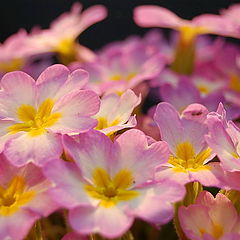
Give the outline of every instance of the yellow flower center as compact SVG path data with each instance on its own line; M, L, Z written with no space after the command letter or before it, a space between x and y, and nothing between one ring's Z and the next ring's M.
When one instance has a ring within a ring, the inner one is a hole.
M9 132L9 133L13 134L22 131L28 132L30 136L34 137L42 134L46 132L46 128L51 126L53 125L60 119L61 115L60 113L51 113L54 104L53 100L49 99L46 99L40 106L38 110L36 110L33 106L25 104L22 105L18 108L17 113L18 117L22 122L23 123L18 123L13 125L8 128Z
M195 154L194 148L190 142L184 142L177 145L176 152L175 156L171 155L169 158L168 162L174 166L174 170L178 172L197 171L202 170L209 169L209 166L204 166L203 164L205 160L209 157L211 153L211 149L209 148L206 149L198 154Z
M214 223L213 222L212 228L210 233L209 231L210 236L211 234L214 239L218 239L224 234L224 230L222 226L220 224ZM199 231L200 235L202 236L206 233L207 233L206 229L202 228L200 228Z
M205 95L209 93L210 91L209 87L208 86L203 84L199 84L197 87L200 92Z
M86 192L92 197L100 200L100 205L104 207L110 207L115 205L120 201L127 201L132 199L138 196L138 192L133 190L129 190L129 189L133 184L134 180L132 175L130 171L126 169L124 169L120 170L112 179L110 176L104 169L100 168L96 168L93 172L92 176L93 180L93 184L86 184L85 187Z
M120 121L117 119L110 123L108 121L106 117L99 117L98 119L97 117L98 123L98 124L95 129L97 130L101 130L106 128L118 125Z
M26 191L26 185L25 180L23 177L17 176L11 180L6 188L1 186L0 187L0 215L7 216L14 214L20 207L31 201L35 194L35 192L31 191Z
M70 62L76 61L77 47L76 48L77 44L75 43L75 39L68 38L66 39L62 39L58 44L55 49L55 51L59 54L59 58L62 63L67 64L72 63Z
M19 70L23 67L24 64L22 59L17 58L15 59L10 60L12 61L4 62L0 62L0 71L7 72L9 72Z
M123 80L129 81L137 75L137 73L133 72L131 73L127 74L129 75L124 76L120 74L116 74L111 77L110 80L114 81L118 81Z
M230 86L229 84L230 89L234 90L235 91L240 92L240 79L238 75L236 74L232 74L230 77Z
M212 235L215 239L219 239L224 233L224 230L222 226L218 224L213 224Z

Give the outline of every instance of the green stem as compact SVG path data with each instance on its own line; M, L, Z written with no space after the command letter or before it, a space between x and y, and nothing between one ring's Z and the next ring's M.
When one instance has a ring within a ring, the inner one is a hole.
M25 240L43 240L45 239L42 229L41 222L39 219L33 226L27 237L26 236Z

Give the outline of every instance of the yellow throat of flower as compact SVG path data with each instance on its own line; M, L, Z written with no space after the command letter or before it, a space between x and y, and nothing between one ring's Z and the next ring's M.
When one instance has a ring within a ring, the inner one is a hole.
M7 187L4 187L0 186L0 215L7 216L14 214L21 206L23 206L32 200L32 199L35 195L35 192L31 191L26 191L26 185L24 177L16 176L9 183Z
M125 76L119 73L120 74L116 74L110 77L110 80L113 81L117 81L124 80L129 81L137 75L137 73L135 72L131 72Z
M240 77L236 74L232 74L230 77L230 83L229 85L230 89L234 90L235 91L240 92Z
M179 40L176 47L175 54L173 61L171 65L172 70L176 72L181 74L190 75L193 73L195 61L196 49L196 37L201 34L207 33L208 32L206 28L200 27L190 26L186 25L179 28L179 34L180 32Z
M133 184L133 178L132 174L129 170L125 169L120 170L112 179L109 174L104 169L100 168L96 168L93 172L92 176L93 180L93 184L86 184L85 187L85 191L92 197L100 200L100 205L104 207L111 207L115 205L120 201L127 201L132 199L138 196L138 192L133 190L129 190L129 189Z
M66 39L62 39L58 44L55 50L58 54L59 59L62 63L66 65L72 62L77 60L77 44L75 41L75 39L68 38Z
M0 62L0 71L5 72L9 72L19 70L23 67L24 63L25 62L21 59L17 58L15 59L10 60L12 61L4 62Z
M177 145L175 155L171 155L169 158L168 162L173 165L175 171L179 172L196 171L207 169L210 167L203 165L204 161L209 157L211 153L211 149L209 148L206 149L198 154L196 154L194 149L191 143L189 142L183 142Z
M21 131L28 132L30 136L35 137L33 136L38 136L46 132L46 128L51 126L53 125L60 119L61 115L60 113L51 113L54 104L53 100L49 99L46 99L40 106L38 110L36 110L33 106L25 104L24 104L18 108L17 112L18 118L23 122L21 123L17 123L9 127L8 130L10 134L13 134Z
M220 224L214 223L212 226L211 232L208 234L213 235L211 236L215 238L213 239L219 239L224 233L224 229ZM199 231L200 235L202 236L206 233L208 232L203 228L200 228Z

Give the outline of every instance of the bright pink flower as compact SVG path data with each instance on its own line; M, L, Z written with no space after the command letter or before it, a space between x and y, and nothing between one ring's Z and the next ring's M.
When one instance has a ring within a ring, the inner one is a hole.
M35 166L31 163L19 168L12 165L6 159L2 153L0 156L0 239L9 239L20 240L24 238L36 220L40 219L42 217L46 217L58 208L58 204L49 197L48 191L52 186L50 182L43 176L41 169Z
M75 60L88 60L94 58L94 54L90 50L83 46L76 43L77 37L86 29L90 26L106 18L107 14L107 11L105 7L101 5L96 5L91 7L87 9L81 13L82 7L80 3L76 2L72 7L71 11L63 14L58 18L51 24L49 29L44 30L40 30L33 34L32 40L36 45L40 45L45 48L45 52L57 52L62 56L62 60L68 63Z
M173 179L183 184L194 181L198 181L206 186L221 186L224 184L219 180L218 176L222 174L222 170L218 163L208 163L215 155L207 144L204 137L208 130L205 121L207 111L205 107L198 104L193 105L191 108L187 108L187 112L183 112L181 117L174 107L168 103L163 102L163 103L158 104L154 118L160 130L161 139L169 144L171 154L167 163L158 168L157 179L164 179L168 178Z
M131 116L132 113L135 107L140 104L141 100L141 96L137 97L132 90L129 89L120 96L114 93L107 95L102 97L100 109L98 113L93 117L98 120L98 124L96 129L102 132L107 135L110 135L117 131L127 128L131 128L136 126L137 122L135 116Z
M76 134L87 131L97 125L97 120L90 118L98 112L100 101L98 97L94 92L87 90L81 90L88 80L88 74L82 70L77 70L70 74L68 69L62 65L54 65L45 70L36 81L24 72L16 72L8 73L1 79L0 106L1 147L1 148L13 163L17 165L23 165L31 161L41 166L47 160L52 157L60 156L62 152L61 134Z
M185 40L189 40L191 38L195 35L204 34L214 34L226 36L236 36L236 30L233 25L231 21L218 15L208 14L199 15L191 20L182 19L168 9L159 6L149 5L145 6L139 6L134 9L134 19L136 23L142 27L161 27L174 29L185 33Z
M90 131L75 137L75 140L69 137L65 136L63 140L66 152L71 156L75 163L60 161L55 160L47 163L44 167L44 173L57 186L51 191L51 195L58 201L70 210L69 215L69 220L72 227L75 231L81 234L99 233L104 236L110 238L118 237L125 233L131 226L135 217L157 224L162 224L167 222L173 217L173 208L172 203L180 200L184 195L184 188L178 184L173 182L165 181L158 183L154 181L155 168L162 163L167 162L169 151L166 142L158 142L148 145L146 136L140 130L129 130L119 136L114 143L107 137L103 134L97 131Z
M228 198L222 194L218 193L215 198L208 191L204 191L199 194L195 204L186 207L182 206L179 210L179 217L181 226L186 235L189 239L200 240L236 240L240 238L240 218L234 206Z

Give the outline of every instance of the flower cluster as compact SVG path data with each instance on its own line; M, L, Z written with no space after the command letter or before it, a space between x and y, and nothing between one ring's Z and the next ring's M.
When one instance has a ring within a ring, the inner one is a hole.
M182 19L170 11L159 6L140 6L134 9L134 20L140 27L160 27L173 29L175 33L170 41L165 40L164 35L158 30L148 32L144 37L132 36L123 41L112 43L95 52L80 44L76 39L87 28L107 17L107 9L99 4L82 11L82 5L76 2L70 11L63 14L52 23L49 29L34 29L28 34L24 29L13 35L0 45L0 239L6 240L37 239L62 240L133 239L141 230L146 239L160 239L161 227L172 220L179 240L240 240L240 130L239 126L240 112L240 47L225 40L223 36L240 38L239 3L221 11L218 15L204 14L189 20ZM223 37L212 39L205 34L215 34Z

